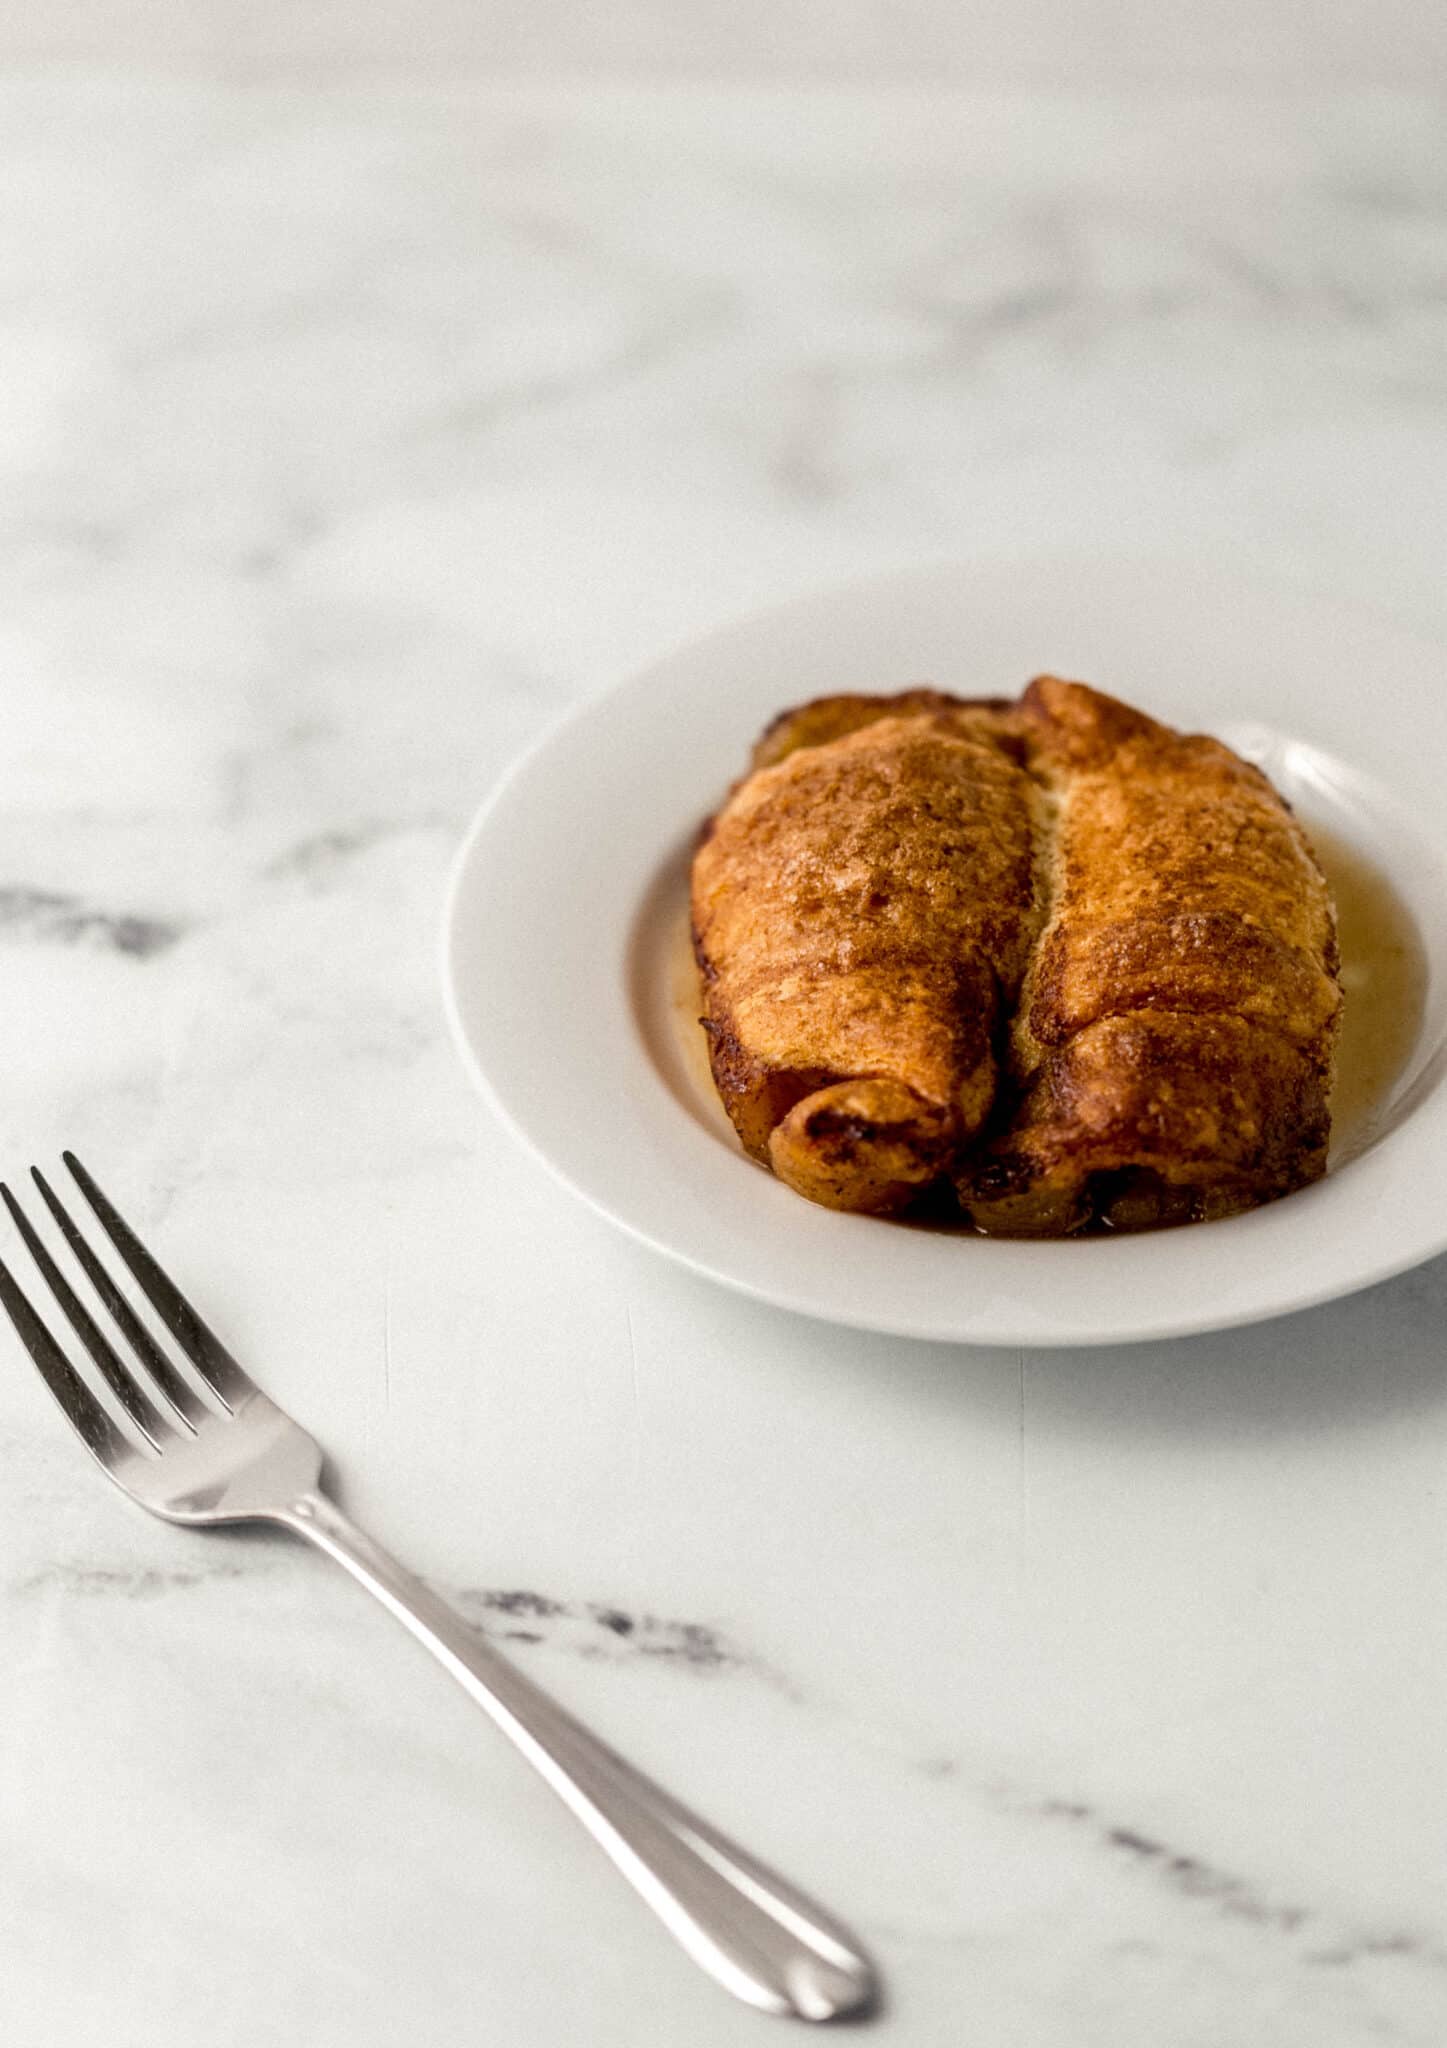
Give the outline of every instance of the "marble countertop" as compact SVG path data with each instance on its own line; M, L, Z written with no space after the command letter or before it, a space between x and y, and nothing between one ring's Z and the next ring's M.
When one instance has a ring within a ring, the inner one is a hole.
M933 1349L815 1326L716 1292L623 1242L552 1186L471 1097L444 1033L435 971L441 890L454 843L501 766L572 702L667 643L767 600L920 558L1147 542L1343 593L1447 635L1447 100L1423 88L960 90L166 77L113 64L0 78L1 1041L5 1171L77 1147L263 1379L329 1446L347 1505L604 1734L857 1925L887 1973L889 2048L1349 2048L1447 2039L1447 1261L1326 1310L1229 1336L1079 1355ZM484 2041L508 2048L734 2048L770 2031L696 1975L469 1704L338 1573L279 1540L192 1536L145 1519L94 1479L7 1334L0 1366L0 2037L17 2048L372 2048Z

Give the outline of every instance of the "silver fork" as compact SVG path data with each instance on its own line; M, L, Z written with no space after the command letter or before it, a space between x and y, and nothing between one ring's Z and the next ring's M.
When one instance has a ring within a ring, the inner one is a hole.
M255 1385L170 1280L72 1153L64 1161L121 1259L213 1399L204 1402L168 1359L41 1173L31 1168L36 1186L71 1250L142 1370L127 1365L75 1293L7 1187L0 1192L31 1255L126 1422L83 1382L4 1264L0 1262L0 1300L54 1397L103 1471L136 1503L168 1521L199 1527L250 1521L281 1525L314 1543L369 1591L437 1658L540 1773L692 1958L729 1992L763 2011L817 2021L863 2012L875 1998L874 1971L857 1942L839 1923L624 1761L490 1648L454 1610L347 1519L321 1489L322 1455L316 1442Z

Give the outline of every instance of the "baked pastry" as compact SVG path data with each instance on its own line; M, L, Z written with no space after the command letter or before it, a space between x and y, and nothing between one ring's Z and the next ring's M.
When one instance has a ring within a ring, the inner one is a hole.
M990 1146L961 1164L958 1191L967 1213L981 1229L1056 1235L1098 1220L1123 1229L1216 1216L1257 1205L1325 1172L1334 1035L1341 1001L1334 916L1326 884L1302 828L1264 775L1214 739L1182 735L1096 691L1049 677L1033 682L1020 703L1032 771L1054 798L1045 862L1046 912L1011 1029L1012 1101Z
M760 739L751 769L703 832L692 870L692 915L714 1079L745 1148L803 1195L835 1207L893 1214L950 1185L969 1219L981 1230L1058 1236L1100 1222L1120 1229L1227 1213L1288 1191L1324 1171L1333 1034L1340 1000L1331 902L1303 832L1264 777L1214 740L1183 736L1085 686L1041 677L1018 700L960 700L932 690L821 699L778 718Z
M951 1171L963 1141L982 1130L998 1094L997 1049L1026 966L1035 920L1034 859L1042 794L997 739L998 712L915 696L900 700L841 700L806 708L763 737L756 766L707 828L693 866L692 913L714 1077L744 1146L802 1194L833 1207L896 1210Z

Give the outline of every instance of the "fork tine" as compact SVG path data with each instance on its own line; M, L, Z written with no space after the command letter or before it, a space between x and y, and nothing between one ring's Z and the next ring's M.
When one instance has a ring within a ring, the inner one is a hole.
M108 1311L171 1406L191 1431L206 1419L207 1411L175 1370L118 1287L38 1168L31 1166L31 1176L72 1251Z
M256 1391L252 1382L125 1222L72 1151L65 1151L61 1156L111 1240L163 1322L205 1382L229 1410L233 1410Z
M129 1416L154 1449L159 1450L165 1426L163 1420L75 1294L29 1222L9 1187L0 1183L0 1196L53 1296L94 1361L100 1373Z
M0 1299L19 1337L61 1409L98 1463L112 1476L128 1457L136 1456L112 1420L73 1369L5 1265L0 1260Z

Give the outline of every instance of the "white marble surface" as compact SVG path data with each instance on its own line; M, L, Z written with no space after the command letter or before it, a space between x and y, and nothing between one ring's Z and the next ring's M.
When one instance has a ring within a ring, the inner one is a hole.
M668 641L765 599L920 556L1146 540L1315 581L1447 634L1447 102L1427 91L1073 95L370 83L238 85L93 67L0 82L0 927L3 1159L11 1173L71 1142L102 1172L240 1351L334 1451L346 1502L580 1712L859 1926L888 1974L890 2047L1437 2048L1447 2035L1447 1263L1325 1311L1233 1336L1074 1357L933 1350L808 1325L708 1290L620 1241L544 1180L469 1096L442 1031L433 953L450 848L501 764L572 700ZM0 1393L0 2039L19 2048L393 2048L397 2042L722 2048L769 2032L692 1972L469 1706L338 1574L278 1541L193 1537L145 1520L94 1479L7 1336Z
M114 0L52 0L44 7L0 0L0 47L15 56L134 60L140 49L169 67L200 66L234 75L336 75L338 71L450 75L459 68L552 76L826 81L1062 85L1197 81L1294 87L1310 82L1415 84L1447 63L1447 14L1431 0L1291 0L1264 6L1260 0L610 0L609 6L581 6L570 0L416 0L294 0L284 7L261 0L147 0L144 10L117 7Z

